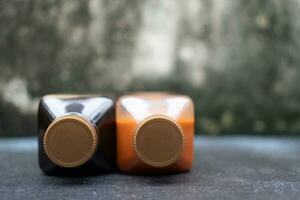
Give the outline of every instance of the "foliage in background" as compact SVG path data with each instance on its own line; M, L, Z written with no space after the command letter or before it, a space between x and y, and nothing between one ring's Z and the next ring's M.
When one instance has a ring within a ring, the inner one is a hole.
M38 98L46 94L63 92L102 93L117 96L126 92L145 90L149 91L156 90L183 93L191 96L195 100L197 127L197 132L209 134L299 134L300 130L300 60L298 54L300 45L298 39L300 24L298 15L300 8L298 1L288 0L284 1L276 0L235 0L231 1L191 0L186 1L191 7L178 6L180 13L178 30L173 58L174 67L167 76L159 77L147 71L144 76L134 76L132 70L133 57L136 53L136 39L141 29L145 2L151 1L155 10L160 4L150 0L141 1L135 0L114 1L104 0L99 1L95 0L67 1L52 0L36 1L32 0L12 1L1 0L0 6L0 136L14 136L33 135L35 131L35 115ZM207 51L206 61L202 66L193 60ZM194 79L200 71L205 80L195 83ZM201 6L194 12L194 3ZM180 1L173 1L181 6ZM197 14L191 16L192 11ZM223 7L218 4L222 2Z
M211 132L234 133L282 134L298 134L300 130L300 92L299 77L300 73L299 44L299 4L295 1L270 1L252 0L254 1L241 0L230 10L224 19L223 27L224 33L223 32L224 40L222 45L214 46L217 52L212 64L218 68L207 68L207 81L204 87L203 93L205 101L205 111L208 122L205 127Z

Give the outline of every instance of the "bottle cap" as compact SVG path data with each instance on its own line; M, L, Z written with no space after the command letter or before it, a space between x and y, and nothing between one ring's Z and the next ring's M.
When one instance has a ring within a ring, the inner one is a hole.
M184 146L184 135L182 130L180 126L174 120L169 117L161 115L157 115L146 119L137 127L134 137L134 147L138 157L145 163L150 166L157 167L165 167L170 165L174 163L180 156L183 150Z
M97 132L93 125L82 117L74 115L66 116L59 118L52 122L46 131L44 137L43 141L44 149L47 155L51 161L58 165L62 167L71 168L79 166L87 162L91 158L94 153L96 149L97 143Z

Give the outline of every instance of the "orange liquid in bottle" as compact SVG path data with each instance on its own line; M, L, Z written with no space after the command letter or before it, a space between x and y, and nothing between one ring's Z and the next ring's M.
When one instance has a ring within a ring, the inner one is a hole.
M116 106L117 140L117 160L120 171L131 173L170 173L186 171L190 170L192 166L194 154L193 150L194 132L194 108L192 100L187 96L162 93L138 93L130 95L124 96L119 99Z

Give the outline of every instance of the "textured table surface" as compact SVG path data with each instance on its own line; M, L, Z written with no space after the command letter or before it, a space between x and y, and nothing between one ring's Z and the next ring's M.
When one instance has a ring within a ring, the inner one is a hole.
M162 176L133 176L115 173L90 177L52 177L43 175L37 164L37 145L35 139L0 139L0 199L94 199L190 199L265 199L300 199L300 139L240 137L200 138L196 139L195 155L196 155L194 166L191 172L174 175Z

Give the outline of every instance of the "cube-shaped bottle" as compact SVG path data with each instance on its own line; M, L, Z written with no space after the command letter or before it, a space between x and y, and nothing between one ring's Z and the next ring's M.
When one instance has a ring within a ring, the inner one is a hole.
M155 92L157 93L137 93L120 97L116 105L117 141L117 162L120 170L129 173L171 173L189 171L192 166L194 154L193 141L194 143L194 106L192 101L188 96Z
M115 169L116 163L115 140L115 105L112 99L105 97L93 95L47 95L40 100L38 112L38 133L39 155L39 164L42 171L47 174L52 175L84 175L108 172Z

